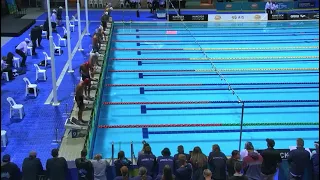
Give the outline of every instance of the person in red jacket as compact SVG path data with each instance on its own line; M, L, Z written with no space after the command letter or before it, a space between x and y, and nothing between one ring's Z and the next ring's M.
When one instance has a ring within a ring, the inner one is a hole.
M261 166L263 161L263 157L259 154L256 152L254 152L254 147L246 149L248 150L248 155L243 158L243 167L244 173L248 178L250 180L260 180L261 178Z

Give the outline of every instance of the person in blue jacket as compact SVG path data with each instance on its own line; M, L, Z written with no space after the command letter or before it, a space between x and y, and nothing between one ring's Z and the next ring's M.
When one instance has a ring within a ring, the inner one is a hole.
M180 154L178 157L179 164L179 168L176 171L176 175L175 180L192 180L193 173L193 169L191 164L189 163L187 163L187 159L185 155L184 154Z
M315 152L312 156L311 161L312 161L313 169L313 180L319 180L319 141L316 141L315 144L316 151Z
M144 148L144 153L139 156L138 158L137 165L138 165L140 169L140 167L145 167L147 171L147 175L154 177L154 173L156 165L156 158L151 152L151 148L152 147L148 146Z
M158 175L162 175L163 174L163 170L166 165L170 165L169 166L171 169L173 173L175 169L174 166L174 159L171 155L171 153L169 149L168 148L164 148L161 153L162 155L163 156L159 156L157 159L158 171Z
M125 157L125 155L124 151L120 151L118 154L118 158L114 163L115 168L116 172L116 176L120 176L122 175L121 170L121 169L123 166L127 166L127 167L131 165L133 163Z
M310 162L310 154L304 147L304 140L300 138L298 138L297 141L297 148L289 152L288 160L290 176L292 180L301 180L303 177L305 170L309 164Z
M213 179L218 180L225 180L227 176L227 166L226 161L227 163L227 158L223 152L221 152L219 145L215 144L212 147L212 152L210 152L208 159L208 164L209 164Z

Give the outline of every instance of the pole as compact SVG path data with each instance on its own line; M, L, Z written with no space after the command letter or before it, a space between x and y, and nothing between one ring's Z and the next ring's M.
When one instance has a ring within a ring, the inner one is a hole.
M179 9L178 14L181 15L181 9L180 4L181 0L179 0Z
M86 23L87 31L85 35L90 35L89 30L89 26L88 13L88 4L87 0L85 0L85 7L86 19Z
M78 29L79 39L80 43L78 51L83 51L81 41L82 41L81 38L81 25L80 10L80 5L79 0L77 0L77 9L78 23Z
M53 44L52 27L51 22L50 5L50 0L47 0L47 8L48 16L49 32L46 33L49 33L50 52L51 59L51 63L52 81L52 85L53 97L53 101L52 105L55 106L59 105L59 102L57 100L57 94L56 77L55 62L54 51Z
M71 48L70 35L70 22L68 14L68 0L65 0L65 5L66 15L66 19L67 35L67 44L68 54L69 68L68 72L71 73L75 72L74 71L72 68L71 52Z
M241 149L242 135L243 123L244 109L244 103L243 101L242 106L241 121L240 128L240 132L239 145L239 149L238 149L240 153Z
M167 12L166 13L167 17L167 21L169 21L169 0L166 0L166 8Z

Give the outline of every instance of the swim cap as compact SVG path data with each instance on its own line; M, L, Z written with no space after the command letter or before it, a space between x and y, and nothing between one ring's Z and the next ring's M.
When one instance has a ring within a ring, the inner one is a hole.
M85 84L89 84L90 82L89 78L87 78L83 81L84 83Z

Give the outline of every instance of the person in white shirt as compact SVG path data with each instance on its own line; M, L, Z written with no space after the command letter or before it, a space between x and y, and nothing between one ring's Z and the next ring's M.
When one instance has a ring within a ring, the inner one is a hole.
M266 3L265 8L265 13L271 14L271 10L272 4L271 0L270 0Z
M248 150L246 149L253 149L254 147L252 143L250 142L246 142L245 145L245 149L241 150L240 155L240 160L242 161L244 157L248 156ZM254 152L258 153L257 152L257 151L254 150Z
M55 32L56 32L57 18L57 13L55 9L53 9L52 12L51 19L52 31Z
M21 67L25 67L27 65L25 64L27 57L27 53L28 45L30 42L31 41L27 38L25 38L25 40L21 42L18 46L16 46L15 52L19 55L20 55L22 59L21 66Z
M101 154L97 154L96 156L95 154L94 160L91 161L94 169L94 180L107 180L106 175L106 171L107 167L111 166L110 165L107 161L108 160L102 159L102 155Z

